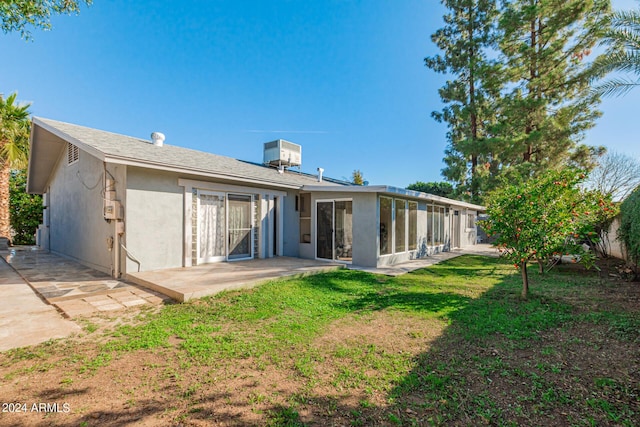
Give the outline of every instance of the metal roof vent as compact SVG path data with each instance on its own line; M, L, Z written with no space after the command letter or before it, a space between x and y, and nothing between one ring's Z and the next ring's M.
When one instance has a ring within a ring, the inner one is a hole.
M152 144L159 147L162 147L165 140L166 139L164 134L160 132L154 132L152 133L151 134Z

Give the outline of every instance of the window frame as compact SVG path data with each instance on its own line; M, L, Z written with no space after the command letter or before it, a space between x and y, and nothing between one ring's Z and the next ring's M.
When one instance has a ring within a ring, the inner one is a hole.
M378 251L380 256L392 255L394 252L394 209L393 198L385 196L379 196L379 208L378 206L379 221L378 231L379 237L379 242ZM383 225L382 216L382 202L384 198L390 202L389 209L390 212L389 225L385 231L387 242L387 251L383 253L383 242L382 223Z
M418 246L417 230L418 228L418 201L408 201L407 230L407 236L408 242L407 247L409 251L413 251L417 250Z

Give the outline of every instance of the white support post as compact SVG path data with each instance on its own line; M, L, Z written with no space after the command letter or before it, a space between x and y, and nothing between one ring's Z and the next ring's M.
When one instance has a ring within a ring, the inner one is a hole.
M268 248L269 223L268 219L269 215L268 207L269 209L268 196L263 194L260 199L261 207L261 221L260 244L259 242L260 251L259 258L268 258L267 246Z
M184 222L183 245L183 267L190 267L193 265L192 254L192 244L193 240L192 223L193 190L191 186L184 186Z
M266 252L268 258L272 258L274 255L273 247L274 237L273 229L274 221L274 196L270 195L268 197L268 229L267 248Z
M277 228L278 233L277 240L278 243L277 248L277 256L283 256L284 232L284 196L278 196L278 206L277 219L278 223Z

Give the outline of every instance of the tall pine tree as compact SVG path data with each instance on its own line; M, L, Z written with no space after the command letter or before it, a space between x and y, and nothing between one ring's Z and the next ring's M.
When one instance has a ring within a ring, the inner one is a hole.
M600 113L597 109L600 99L590 90L589 83L592 72L591 61L587 60L592 48L599 42L606 28L605 22L610 10L610 0L505 0L500 20L501 39L499 44L510 90L504 97L501 108L498 133L501 170L526 179L548 169L570 164L589 167L589 153L597 153L596 149L588 149L583 145L578 145L586 130L593 127Z
M443 110L431 113L437 121L446 123L448 127L448 146L445 153L446 166L441 172L448 181L455 183L459 194L468 194L473 201L479 200L483 189L482 178L492 161L492 148L489 130L496 118L495 106L500 92L500 65L494 60L489 60L487 53L496 42L497 12L495 0L441 0L449 11L444 17L445 26L432 34L432 41L442 50L441 54L425 58L425 65L434 71L451 75L453 79L448 81L438 92L446 105Z

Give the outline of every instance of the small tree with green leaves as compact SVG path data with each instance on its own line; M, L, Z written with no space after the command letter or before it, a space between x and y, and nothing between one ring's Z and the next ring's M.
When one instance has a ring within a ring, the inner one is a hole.
M527 298L529 287L527 265L528 261L538 261L542 273L547 261L560 257L564 254L574 255L574 262L580 262L589 268L594 262L594 253L584 249L581 243L598 239L594 224L604 216L614 215L611 202L594 192L587 192L580 189L579 184L587 177L582 171L574 169L567 169L560 171L549 171L537 178L531 179L523 183L506 185L490 193L488 200L488 219L480 222L489 235L497 235L496 244L506 257L521 271L523 283L522 297Z
M26 193L26 170L15 170L11 172L10 183L10 213L11 227L14 233L13 239L13 243L20 244L31 245L35 243L35 232L42 220L43 207L42 206L42 196L33 194Z
M353 171L351 179L351 183L355 185L364 185L365 180L364 179L363 173L358 169Z

